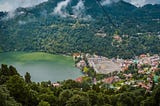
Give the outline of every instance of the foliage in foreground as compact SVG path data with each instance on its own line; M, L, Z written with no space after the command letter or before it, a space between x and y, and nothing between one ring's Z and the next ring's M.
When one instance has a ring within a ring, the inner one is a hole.
M79 83L72 80L68 80L61 82L61 86L57 87L52 86L51 81L38 83L32 82L30 80L30 74L26 72L25 79L18 74L15 68L11 66L7 68L7 65L2 65L0 69L0 105L3 106L113 106L158 106L160 103L160 84L154 86L154 87L152 92L146 92L146 90L138 87L134 88L130 86L124 85L126 86L122 86L120 90L115 90L110 88L100 87L98 84L96 85L85 82Z

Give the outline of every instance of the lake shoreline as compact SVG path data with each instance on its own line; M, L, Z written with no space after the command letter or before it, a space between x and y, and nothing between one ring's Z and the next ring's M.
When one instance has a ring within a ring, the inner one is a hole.
M71 56L63 55L53 54L42 52L18 52L12 51L14 52L6 52L0 53L0 64L6 64L15 66L22 76L26 73L24 72L29 72L31 75L32 80L36 82L46 81L51 80L51 82L61 81L69 79L75 79L81 76L83 76L83 74L80 70L76 68L72 57ZM38 72L38 77L37 75Z

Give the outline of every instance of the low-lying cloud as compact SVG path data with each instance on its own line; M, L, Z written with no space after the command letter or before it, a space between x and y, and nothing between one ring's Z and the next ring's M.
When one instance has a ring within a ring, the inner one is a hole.
M47 0L0 0L0 11L5 11L10 12L8 11L13 11L19 7L24 7L24 8L28 7L32 7L41 3L44 2L49 1Z
M65 17L69 15L66 10L66 8L69 4L71 1L72 0L64 0L66 1L62 1L58 3L54 10L53 14L60 15L58 16Z
M85 19L89 19L92 17L90 15L86 15L85 12L86 9L85 8L84 2L86 1L80 0L79 0L77 4L76 5L71 7L72 11L73 14L70 14L67 9L67 8L72 1L73 0L66 0L64 1L59 2L55 8L54 7L53 15L57 15L61 17L69 17L78 18Z
M85 10L84 2L81 0L77 3L77 5L72 7L73 9L73 14L78 17L78 16L81 17L82 17L83 14Z
M0 11L14 11L16 8L21 7L25 7L23 8L30 7L40 4L40 3L48 1L49 0L0 0ZM130 3L138 7L140 7L147 4L160 4L160 0L123 0ZM61 1L63 2L58 3L57 7L55 11L56 12L60 14L64 13L63 8L65 8L71 0L64 0L66 1ZM103 5L110 4L110 3L120 1L118 0L101 0Z
M122 0L128 2L138 7L141 7L147 4L160 4L160 0ZM121 1L119 0L101 0L102 5L103 5L112 4L110 3Z
M32 7L39 4L43 2L47 2L49 0L0 0L0 11L4 11L8 12L8 14L7 18L13 18L15 15L15 10L20 7L26 8L28 7ZM68 7L72 0L62 0L64 1L60 1L55 8L53 12L53 14L60 15L58 16L65 17L70 16L69 12L67 11L67 7ZM91 17L86 15L85 14L85 6L84 4L85 0L79 0L79 2L74 6L70 8L72 8L73 16L77 18L87 17ZM145 6L143 5L150 4L160 4L160 0L122 0L128 2L138 7ZM120 0L101 0L102 5L105 5L110 4L114 2L118 2ZM45 10L41 15L46 14Z
M16 15L15 12L16 9L20 7L27 8L28 7L32 7L39 4L43 2L47 2L49 0L0 0L0 11L4 11L9 13L8 14L4 19L4 20L12 18Z
M160 0L123 0L130 3L138 7L141 7L147 4L160 4Z
M118 2L120 0L102 0L101 3L102 5L106 5L110 4L114 2Z
M85 8L84 1L80 0L79 1L77 4L78 5L73 6L72 9L73 14L75 18L77 18L88 19L92 17L90 15L86 15L85 12L86 9Z

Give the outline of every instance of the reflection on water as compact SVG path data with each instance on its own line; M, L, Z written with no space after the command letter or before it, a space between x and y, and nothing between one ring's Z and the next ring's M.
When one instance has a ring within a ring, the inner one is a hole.
M53 82L60 81L68 79L74 79L82 75L81 71L74 67L74 62L73 62L71 57L62 56L58 55L49 55L45 53L42 54L41 52L39 55L39 53L32 55L31 53L27 53L21 52L23 53L17 52L13 52L15 53L9 52L11 53L0 53L0 64L4 63L6 64L15 66L19 73L20 73L23 77L25 73L28 72L31 74L32 81L40 82L41 81L46 81L50 80ZM43 59L42 57L41 55L43 55ZM36 54L36 59L35 57Z

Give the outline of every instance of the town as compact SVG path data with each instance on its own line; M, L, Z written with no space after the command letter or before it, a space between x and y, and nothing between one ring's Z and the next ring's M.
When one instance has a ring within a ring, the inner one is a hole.
M129 85L133 87L141 87L145 89L147 90L145 91L151 91L153 86L153 82L154 84L158 84L160 77L159 78L160 72L160 56L156 54L155 55L143 54L139 55L141 56L137 56L133 59L123 59L115 58L109 59L106 57L100 56L93 54L94 55L80 53L77 53L73 54L73 59L79 62L76 62L76 67L82 70L82 71L86 76L90 76L87 72L91 69L97 74L92 76L93 82L94 84L101 83L109 84L109 86L108 87L116 89L120 89L122 85ZM81 82L84 80L84 75L83 77L77 78L76 81ZM104 75L104 77L102 78L98 78L99 75Z

